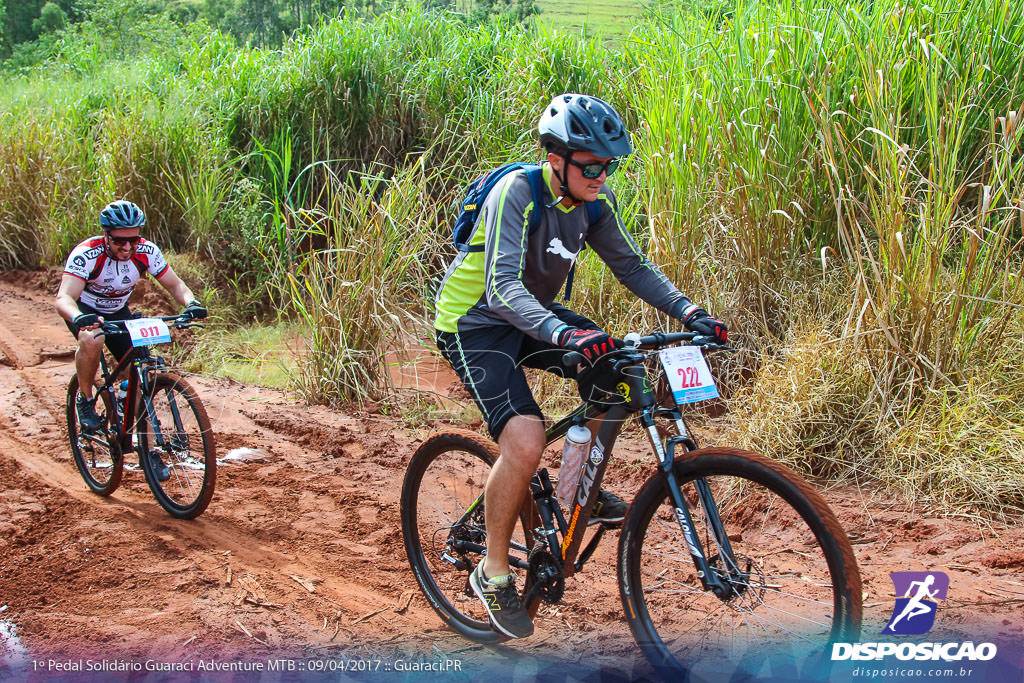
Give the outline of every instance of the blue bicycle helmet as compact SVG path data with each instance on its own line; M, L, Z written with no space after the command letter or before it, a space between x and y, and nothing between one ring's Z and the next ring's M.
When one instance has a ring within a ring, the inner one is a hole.
M135 203L125 200L117 200L108 204L100 213L100 226L106 233L113 229L134 228L146 226L146 220L143 211Z

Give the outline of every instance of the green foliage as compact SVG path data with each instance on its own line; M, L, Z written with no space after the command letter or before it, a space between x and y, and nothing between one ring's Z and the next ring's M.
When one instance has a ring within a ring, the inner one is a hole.
M386 398L389 384L382 351L402 329L429 321L431 282L445 267L453 201L464 181L500 161L539 157L532 133L539 109L554 93L583 90L613 102L626 115L638 152L612 180L628 225L654 261L694 299L727 316L737 331L749 396L741 391L746 442L762 447L778 435L768 428L786 414L786 439L804 468L852 476L869 461L931 490L939 484L920 469L891 467L904 450L923 453L930 447L905 430L933 419L935 442L950 450L961 428L994 449L1021 441L998 417L1009 409L993 397L1018 395L1020 376L1000 370L1024 355L1014 307L1024 305L1020 284L1021 238L1024 6L1007 0L872 3L822 8L815 3L766 4L743 0L709 6L661 5L619 46L541 26L526 30L507 21L477 22L415 6L377 16L350 14L293 34L274 51L237 47L244 33L208 31L201 22L223 27L238 4L205 2L190 35L161 12L133 14L138 44L108 46L117 0L98 0L83 21L55 34L49 62L6 78L0 96L0 266L53 263L94 226L95 211L114 195L142 202L160 243L215 256L243 319L263 310L282 311L309 324L311 336L299 382L310 401ZM574 304L616 332L665 325L614 282L594 255L586 255L575 286ZM282 26L305 24L317 5L299 2L276 8ZM771 375L791 378L784 407L772 403ZM1000 501L1010 501L1007 482L990 479ZM990 459L991 471L1013 471L1012 460ZM960 390L973 404L960 410L949 405Z
M474 4L470 17L472 21L482 22L494 17L513 23L521 23L532 17L540 14L539 8L534 0L478 0Z
M39 18L33 21L32 27L34 32L38 35L53 33L64 28L67 20L67 15L61 7L52 1L46 3L41 9Z

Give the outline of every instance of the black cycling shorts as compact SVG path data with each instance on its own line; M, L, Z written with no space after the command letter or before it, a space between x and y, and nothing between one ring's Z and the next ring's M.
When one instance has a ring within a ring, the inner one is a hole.
M129 335L124 334L105 335L105 343L107 348L118 362L132 347ZM93 313L99 315L106 321L128 320L132 318L132 314L127 305L112 313L99 311L78 301L78 307L82 313ZM66 325L77 341L77 336L71 323L65 320Z
M453 333L438 331L437 344L443 355L459 376L483 415L493 440L497 440L504 427L511 418L518 415L534 415L543 418L542 411L534 399L524 372L525 367L543 369L563 377L575 377L575 369L565 369L561 362L566 350L550 343L537 340L511 325L497 326ZM558 305L551 307L552 312L566 324L583 329L598 329L597 325L588 318Z

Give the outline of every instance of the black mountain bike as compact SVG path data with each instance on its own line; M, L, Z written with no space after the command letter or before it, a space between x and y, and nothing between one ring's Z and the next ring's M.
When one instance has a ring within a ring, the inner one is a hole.
M681 342L704 349L728 349L691 332L626 337L626 347L601 357L583 382L589 399L546 431L549 445L563 437L572 424L600 425L568 511L562 511L545 468L535 473L512 540L510 562L525 578L522 599L532 616L541 602L558 603L563 599L566 578L582 569L611 525L602 522L581 552L587 524L616 439L628 416L635 415L648 436L657 470L639 490L624 521L618 545L618 582L625 615L636 641L652 665L665 677L677 677L698 661L742 659L754 652L787 651L806 645L806 652L823 653L831 641L854 639L859 632L862 613L861 579L850 541L823 499L791 469L755 453L733 448L698 448L674 400L660 406L653 385L665 366L693 385L698 379L696 368L675 368L664 358ZM485 610L467 580L486 548L483 488L498 453L496 444L473 432L454 430L433 435L419 447L408 466L401 497L402 527L407 555L419 585L432 607L451 628L477 642L499 642L505 638L491 628ZM577 354L567 354L567 366L583 361Z
M194 389L182 377L166 370L163 359L151 353L150 345L170 341L168 326L178 329L200 326L187 314L175 316L104 322L101 329L107 334L131 334L134 347L110 372L104 354L101 354L101 378L96 387L96 409L104 425L97 431L84 430L78 420L76 401L79 391L77 375L71 379L67 390L66 411L69 439L75 463L89 488L99 495L108 496L117 489L122 481L124 454L135 450L149 487L159 504L173 517L193 519L205 510L213 497L216 474L216 459L214 437L206 411ZM129 366L126 395L119 401L120 376ZM168 468L169 476L162 482L158 470L160 462Z

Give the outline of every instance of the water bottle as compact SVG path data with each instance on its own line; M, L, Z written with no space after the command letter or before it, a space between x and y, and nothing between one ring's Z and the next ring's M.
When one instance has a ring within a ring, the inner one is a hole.
M116 393L116 403L118 414L122 416L125 414L124 410L128 387L128 380L123 380L120 384L117 392Z
M556 491L556 498L567 508L571 506L572 499L582 474L591 440L591 432L586 426L574 425L568 431L564 441L562 459Z

